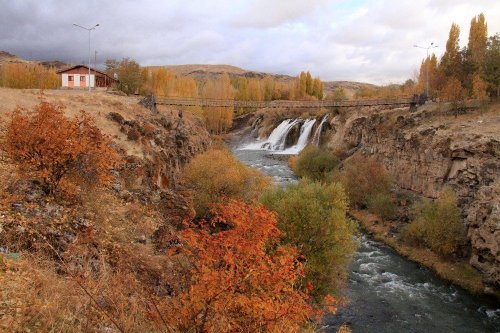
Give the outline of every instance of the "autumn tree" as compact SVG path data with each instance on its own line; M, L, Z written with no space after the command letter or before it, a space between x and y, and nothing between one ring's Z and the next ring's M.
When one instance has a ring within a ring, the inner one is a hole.
M146 93L161 97L185 97L194 98L198 97L198 85L194 79L186 77L181 77L171 74L163 67L157 68L143 68L143 76L145 80L143 84L142 90Z
M460 28L457 24L453 23L450 29L449 33L449 37L446 44L446 50L441 59L439 67L440 70L446 78L453 77L460 78L461 62L461 57L459 43Z
M464 89L460 80L454 77L450 77L446 82L446 83L441 92L441 96L447 101L451 102L456 103L464 99L465 95L465 89Z
M205 122L208 130L214 134L220 134L226 132L231 127L233 118L233 111L232 107L206 107L203 111ZM208 99L231 100L233 99L233 90L229 76L226 74L217 80L208 80L203 88L203 97Z
M142 70L139 64L135 60L128 58L124 58L119 62L114 59L109 59L105 61L107 73L117 74L118 80L119 80L118 87L119 89L127 94L133 94L138 93L143 84L145 78L144 78Z
M486 53L488 36L487 31L487 26L483 12L473 18L471 21L470 28L468 44L467 48L472 62L474 65L476 71L480 70L483 66L484 60Z
M0 69L0 86L21 89L27 89L31 88L38 89L57 89L60 85L60 77L53 68L47 68L40 64L7 63L1 66Z
M480 100L485 100L487 97L487 87L486 83L481 77L478 72L473 76L472 89L472 96L477 99Z
M31 111L19 108L14 111L7 126L4 149L13 160L18 163L22 171L33 174L40 179L47 193L53 193L58 187L61 181L66 179L77 184L97 185L111 182L110 171L116 164L118 160L117 154L111 147L111 140L96 127L92 117L82 111L80 116L69 120L65 115L63 108L43 101Z
M438 87L438 68L437 59L434 53L422 61L420 68L418 80L418 90L427 92L427 85L428 83L429 92L428 92L430 96L434 96L436 91Z
M191 258L190 287L179 293L169 310L170 315L165 316L171 326L182 332L297 332L301 326L313 317L315 311L308 299L308 290L302 290L298 288L299 281L302 277L304 268L296 248L278 245L281 233L277 227L276 215L259 205L249 204L239 201L229 200L227 204L216 206L215 215L210 221L193 225L182 232L182 239L185 243L184 252Z

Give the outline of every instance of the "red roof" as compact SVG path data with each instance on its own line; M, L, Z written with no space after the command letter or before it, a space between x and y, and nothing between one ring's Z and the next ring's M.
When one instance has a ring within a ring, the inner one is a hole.
M89 67L84 65L77 65L64 69L60 70L55 73L60 74L73 70L74 69L83 67L84 68L89 69ZM105 73L101 71L91 68L90 69L90 70L96 73L98 73L108 77L108 78L112 80L117 81L117 80Z

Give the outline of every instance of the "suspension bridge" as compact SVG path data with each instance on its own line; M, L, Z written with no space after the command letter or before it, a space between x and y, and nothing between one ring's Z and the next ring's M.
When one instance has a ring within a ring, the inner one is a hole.
M334 101L330 100L313 100L309 101L301 100L284 100L262 101L249 101L233 100L211 99L166 97L155 98L155 104L160 105L194 107L225 107L237 109L244 108L253 108L257 109L266 108L324 108L347 107L380 106L413 106L422 103L420 95L412 97L402 97L381 99L361 100Z

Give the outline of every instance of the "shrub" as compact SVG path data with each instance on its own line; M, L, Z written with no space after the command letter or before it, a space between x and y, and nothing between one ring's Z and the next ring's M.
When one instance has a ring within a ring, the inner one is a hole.
M43 101L30 112L20 108L15 110L7 127L4 148L13 160L18 163L23 171L34 172L35 176L41 179L47 193L53 193L64 178L76 184L95 185L101 183L109 183L111 179L109 171L117 164L118 158L116 153L110 146L111 140L98 129L89 115L83 112L77 117L71 119L65 118L63 107L58 107Z
M445 188L441 193L438 199L433 202L423 202L415 206L415 216L413 220L403 231L402 235L404 239L414 242L422 242L437 253L446 256L453 254L464 240L465 236L465 228L461 220L460 213L454 193L450 188Z
M388 195L392 184L391 177L381 164L373 158L369 157L364 157L360 155L355 155L345 163L343 172L341 178L343 184L349 196L351 203L359 208L366 207L368 202L367 201L370 196L374 196L378 194L384 194Z
M209 212L211 204L222 201L224 197L237 198L248 201L259 196L262 190L266 188L270 185L269 179L256 170L249 167L240 162L227 150L216 150L212 149L195 157L187 166L184 173L184 179L188 187L193 190L195 209L199 217L206 216Z
M367 205L368 209L371 213L376 214L385 219L391 220L397 218L397 209L391 198L391 196L386 193L376 193L376 194L368 196L367 201Z
M325 150L315 146L308 146L300 152L293 168L296 175L302 178L308 178L312 180L324 181L331 176L331 172L338 166L339 162L334 155Z
M259 205L246 204L240 201L230 200L226 205L217 205L216 216L199 228L197 223L183 231L183 239L186 243L185 250L192 259L190 286L178 295L178 301L174 302L167 320L181 332L297 332L312 316L314 312L308 300L307 292L296 288L304 265L298 261L296 249L277 245L280 236L275 215ZM213 229L222 224L224 230L214 233Z
M341 185L337 183L327 185L302 179L298 184L293 184L284 189L280 188L264 193L260 200L266 207L278 214L279 228L283 233L281 242L297 247L301 253L306 258L305 265L306 275L302 282L302 286L306 287L309 281L314 287L312 294L317 298L338 290L347 275L347 264L355 249L355 243L353 239L354 223L346 217L347 203L347 198Z

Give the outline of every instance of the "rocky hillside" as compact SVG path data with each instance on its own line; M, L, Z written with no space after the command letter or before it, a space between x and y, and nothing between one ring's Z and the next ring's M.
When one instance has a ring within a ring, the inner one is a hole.
M366 110L354 112L344 117L335 117L330 124L334 133L327 144L333 151L346 151L350 154L373 155L383 162L394 178L399 187L424 197L435 198L444 186L450 186L457 195L467 227L470 246L470 263L482 273L485 281L496 288L500 286L500 108L498 104L485 110L469 110L464 114L457 114L447 106L432 104L421 107L417 112L411 113L406 109L389 110L381 112L373 112Z
M46 61L34 61L26 60L10 53L5 51L0 51L0 67L4 64L20 63L23 64L34 63L38 63L48 68L54 68L58 70L64 68L68 67L69 65L63 62L58 60Z
M464 244L462 255L468 258L471 265L481 272L484 282L500 291L500 105L479 108L472 105L468 109L457 112L449 105L439 104L428 104L411 113L408 108L373 107L357 109L325 110L319 114L309 110L263 110L251 115L246 115L235 120L235 135L267 137L271 131L284 119L315 116L319 120L324 112L330 112L330 122L324 127L322 140L332 152L347 159L355 155L373 156L383 163L393 176L398 188L418 198L436 198L444 186L450 186L457 196L467 230L468 244ZM287 138L294 142L297 140L298 128L291 130ZM398 229L406 224L403 220Z
M89 93L85 91L69 90L45 91L42 96L38 90L20 90L0 88L0 120L6 120L8 116L16 107L31 108L43 100L64 106L68 115L74 115L83 109L95 118L97 124L103 132L111 136L116 147L126 159L124 170L127 174L127 191L151 191L176 188L179 184L179 178L182 168L194 155L207 149L210 142L209 135L200 119L189 113L181 113L173 109L161 109L154 113L138 104L139 98L113 95L101 91Z

